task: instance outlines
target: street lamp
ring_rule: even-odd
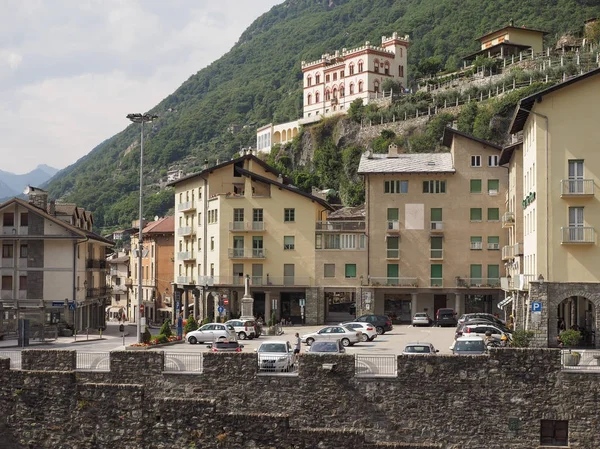
[[[141,124],[140,158],[140,169],[139,204],[139,233],[138,256],[138,305],[136,313],[137,331],[137,342],[142,343],[141,318],[141,312],[140,312],[142,301],[142,253],[143,243],[142,244],[143,233],[143,158],[144,123],[151,122],[157,118],[158,118],[158,115],[134,113],[126,116],[131,122]]]

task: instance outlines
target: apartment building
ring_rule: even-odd
[[[511,182],[515,182],[515,201],[509,204],[506,211],[520,218],[522,225],[514,234],[523,244],[523,255],[511,277],[504,282],[519,327],[536,330],[537,344],[554,346],[560,321],[568,328],[576,325],[584,335],[584,345],[597,346],[596,328],[600,318],[600,269],[596,227],[600,220],[600,211],[595,192],[600,176],[596,171],[600,164],[597,108],[600,103],[600,69],[595,69],[523,99],[517,107],[511,126],[511,133],[522,134],[522,148],[504,149],[501,162],[508,165]],[[515,286],[515,275],[520,280]]]
[[[500,212],[504,207],[508,179],[507,170],[499,165],[501,147],[448,127],[444,135],[444,144],[450,147],[450,152],[402,154],[395,145],[391,145],[387,154],[366,153],[361,158],[358,173],[364,176],[366,190],[366,227],[369,236],[366,271],[360,273],[362,280],[361,295],[357,304],[360,313],[369,311],[390,316],[396,322],[407,322],[415,312],[425,311],[433,315],[438,308],[451,307],[458,313],[479,311],[494,312],[501,297],[500,278],[505,273],[501,258],[501,248],[506,244]]]
[[[142,231],[142,288],[141,295],[139,295],[139,234],[131,234],[131,249],[129,265],[132,269],[131,273],[132,283],[132,308],[129,320],[135,321],[137,317],[137,309],[141,301],[144,306],[142,316],[149,322],[160,324],[169,318],[172,323],[176,312],[173,308],[174,304],[171,300],[171,287],[173,279],[175,238],[175,217],[169,216],[147,223]]]
[[[0,204],[2,256],[0,260],[1,287],[0,294],[0,306],[9,328],[15,327],[17,318],[28,318],[35,324],[52,324],[67,323],[79,330],[90,328],[96,329],[105,325],[105,310],[109,300],[109,292],[106,285],[106,251],[113,243],[92,232],[93,220],[92,214],[72,204],[48,202],[48,193],[38,188],[28,187],[28,201],[15,198]]]
[[[251,151],[244,151],[241,156],[171,182],[175,190],[175,241],[174,292],[175,302],[180,303],[186,314],[214,318],[221,306],[227,315],[240,313],[244,279],[250,276],[251,294],[254,299],[254,314],[268,318],[274,309],[276,316],[299,323],[304,309],[306,323],[317,323],[318,300],[314,274],[316,237],[315,223],[324,220],[332,208],[325,200],[299,190],[273,168],[263,162]]]
[[[110,307],[107,308],[107,319],[113,321],[128,320],[131,314],[130,305],[131,307],[130,294],[132,285],[132,281],[130,267],[130,257],[128,249],[114,254],[107,259],[109,270],[107,277],[107,285],[110,289]]]

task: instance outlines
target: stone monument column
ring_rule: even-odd
[[[241,300],[241,315],[240,320],[254,320],[253,307],[253,303],[254,301],[252,297],[249,292],[249,286],[250,278],[247,274],[244,280],[244,295]]]

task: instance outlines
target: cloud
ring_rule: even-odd
[[[41,1],[25,0],[15,3],[0,16],[0,110],[0,169],[22,174],[42,163],[61,168],[73,163],[102,141],[120,131],[129,124],[124,115],[130,112],[146,111],[171,93],[193,74],[227,52],[254,19],[282,0],[173,0],[166,2],[159,0],[81,0],[77,2],[66,0]]]

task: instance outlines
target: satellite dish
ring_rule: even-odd
[[[156,215],[154,217],[154,221],[158,221],[159,217],[160,216]]]
[[[28,195],[30,193],[31,189],[29,185],[27,186],[26,186],[23,192],[23,194]]]

